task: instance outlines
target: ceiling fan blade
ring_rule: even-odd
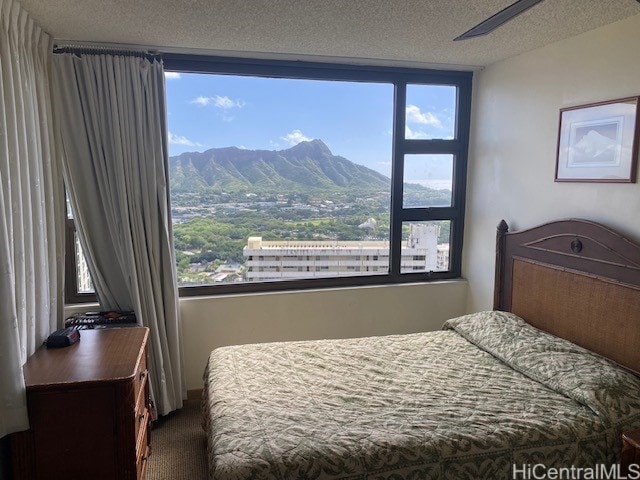
[[[531,8],[544,0],[519,0],[500,11],[461,35],[455,38],[454,41],[458,41],[485,35],[491,32],[505,23]]]

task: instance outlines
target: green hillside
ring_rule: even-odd
[[[320,139],[301,143],[289,149],[277,151],[257,150],[248,150],[232,147],[211,149],[204,152],[189,152],[170,158],[171,191],[178,193],[211,190],[231,192],[302,192],[327,190],[362,189],[373,191],[389,189],[390,180],[380,173],[339,156],[335,156]]]

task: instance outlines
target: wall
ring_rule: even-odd
[[[640,95],[640,63],[637,49],[640,44],[640,15],[494,64],[475,75],[468,183],[463,275],[469,282],[468,311],[492,308],[495,243],[495,229],[501,219],[505,219],[514,231],[556,219],[575,217],[599,221],[636,240],[640,240],[640,184],[554,183],[559,114],[562,107]]]
[[[466,281],[448,281],[428,284],[391,285],[338,289],[211,297],[194,297],[181,299],[180,308],[183,327],[187,381],[189,389],[202,388],[202,374],[209,354],[213,348],[226,345],[278,341],[341,338],[407,333],[440,329],[446,319],[461,315],[465,312],[467,285]]]

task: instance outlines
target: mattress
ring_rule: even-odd
[[[483,312],[447,321],[442,331],[404,335],[304,342],[288,342],[225,347],[212,351],[206,370],[203,408],[210,476],[214,480],[269,479],[510,479],[528,465],[588,468],[618,462],[621,431],[640,425],[640,380],[603,358],[573,344],[533,328],[511,313]]]

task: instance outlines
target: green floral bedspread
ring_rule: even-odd
[[[621,430],[640,425],[640,380],[598,356],[565,341],[536,330],[514,315],[500,312],[483,312],[447,321],[443,331],[405,335],[337,340],[261,344],[220,348],[212,352],[205,374],[204,426],[207,432],[210,476],[214,480],[267,479],[512,479],[514,466],[541,464],[559,467],[590,467],[617,462]]]

